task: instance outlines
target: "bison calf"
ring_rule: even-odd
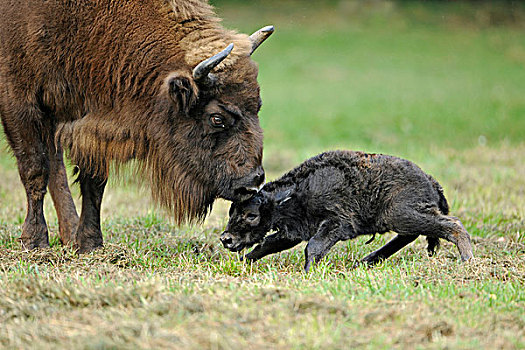
[[[347,240],[358,236],[395,231],[398,235],[381,248],[365,257],[362,262],[370,264],[386,259],[422,234],[427,236],[429,253],[433,254],[440,237],[454,243],[458,248],[463,262],[473,257],[469,235],[458,218],[448,215],[449,208],[441,186],[412,162],[392,156],[348,151],[334,151],[320,154],[306,161],[277,180],[266,184],[259,193],[247,200],[233,203],[230,209],[230,217],[226,230],[221,236],[222,244],[231,251],[239,251],[260,242],[245,258],[254,261],[267,255],[288,249],[303,241],[307,241],[305,268],[307,272],[314,261],[318,262],[338,241]],[[277,231],[266,237],[270,230]]]

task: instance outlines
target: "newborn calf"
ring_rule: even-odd
[[[370,154],[348,151],[334,151],[320,154],[306,161],[277,180],[266,184],[259,193],[246,201],[233,203],[230,209],[230,217],[226,230],[221,236],[222,244],[231,251],[238,251],[259,243],[245,258],[254,261],[267,255],[288,249],[307,240],[305,270],[309,270],[313,261],[318,262],[338,241],[347,240],[358,236],[395,231],[398,235],[381,248],[365,257],[362,262],[373,264],[390,256],[414,240],[421,234],[427,236],[429,253],[433,254],[440,237],[456,244],[463,262],[473,257],[469,235],[458,218],[448,215],[449,208],[440,185],[412,162],[392,156]],[[270,230],[277,231],[266,237]]]

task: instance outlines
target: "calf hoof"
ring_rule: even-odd
[[[242,261],[246,263],[251,263],[256,261],[260,259],[258,258],[253,256],[249,253],[245,255],[240,255],[240,261]]]
[[[465,263],[470,261],[473,260],[474,257],[472,252],[468,251],[470,252],[463,253],[461,254],[461,258],[462,262],[466,262]]]
[[[427,247],[428,256],[430,257],[435,256],[435,255],[437,251],[440,247],[440,243],[439,238],[431,237],[427,237],[428,246]]]
[[[356,263],[357,266],[356,267],[360,265],[365,265],[369,267],[373,267],[372,266],[377,264],[384,259],[383,259],[375,254],[374,253],[376,252],[374,252],[363,258],[363,259]]]
[[[366,267],[370,269],[371,268],[379,262],[381,260],[371,260],[363,259],[354,263],[354,264],[352,267],[352,269],[356,269],[362,266]]]
[[[460,240],[457,244],[458,249],[461,257],[461,260],[464,262],[471,260],[473,257],[472,246],[470,242],[470,237],[466,237],[468,238]]]

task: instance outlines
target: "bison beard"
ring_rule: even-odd
[[[26,249],[48,246],[48,233],[43,211],[43,197],[49,188],[58,216],[62,244],[72,244],[82,253],[101,246],[100,207],[109,172],[119,170],[123,164],[133,160],[139,178],[150,182],[154,199],[172,212],[177,223],[204,218],[216,197],[240,200],[265,180],[262,168],[262,134],[257,115],[261,105],[257,80],[257,66],[249,56],[273,31],[273,27],[266,27],[250,36],[223,29],[207,1],[153,0],[73,2],[69,1],[15,0],[0,3],[0,114],[9,145],[17,159],[20,176],[26,190],[28,205],[21,241]],[[79,218],[71,198],[62,156],[62,146],[77,167],[82,197],[82,210]]]

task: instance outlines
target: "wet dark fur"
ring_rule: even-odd
[[[27,193],[28,211],[21,239],[26,249],[48,246],[47,228],[42,209],[42,202],[48,186],[58,213],[61,239],[66,244],[72,241],[84,252],[102,245],[99,223],[100,203],[109,171],[131,160],[136,160],[137,178],[150,182],[154,200],[171,210],[177,223],[204,218],[215,198],[239,199],[236,189],[253,186],[253,179],[261,176],[262,134],[257,115],[260,105],[257,66],[250,58],[251,42],[248,36],[224,29],[206,1],[194,0],[135,0],[125,1],[103,0],[56,1],[32,0],[3,0],[0,4],[0,114],[9,145],[17,159],[21,178]],[[215,84],[193,81],[192,70],[199,62],[224,49],[230,43],[235,43],[234,51],[214,70]],[[80,171],[80,182],[83,199],[80,223],[70,195],[62,158],[62,145]],[[222,130],[209,124],[212,113],[222,113],[228,124]]]
[[[266,255],[287,249],[303,241],[308,241],[305,266],[307,270],[312,262],[321,259],[336,242],[361,236],[393,231],[399,235],[382,248],[366,257],[365,262],[374,263],[387,258],[422,234],[427,236],[429,243],[429,252],[433,253],[441,238],[457,244],[463,261],[472,257],[469,235],[457,218],[448,216],[449,208],[441,187],[430,175],[426,174],[412,162],[392,156],[345,151],[336,151],[321,154],[310,159],[277,180],[266,184],[258,194],[249,200],[232,204],[228,225],[221,239],[233,252],[260,242],[245,258],[256,260]],[[265,236],[271,230],[278,231],[273,235]]]

